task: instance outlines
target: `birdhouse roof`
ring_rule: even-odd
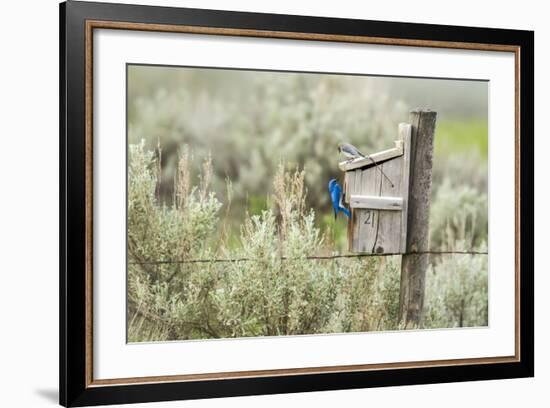
[[[373,166],[375,161],[377,164],[403,155],[403,142],[399,140],[395,142],[395,147],[386,150],[371,154],[367,157],[360,157],[352,160],[348,160],[340,162],[339,165],[340,170],[345,172],[354,170],[358,169],[367,168]]]

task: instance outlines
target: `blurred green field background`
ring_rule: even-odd
[[[332,177],[343,180],[336,164],[342,159],[336,152],[337,143],[349,141],[368,153],[391,147],[396,135],[398,123],[407,121],[409,110],[420,107],[429,108],[438,112],[435,148],[434,197],[445,179],[453,185],[467,183],[486,194],[488,137],[487,124],[487,83],[480,81],[461,81],[426,79],[307,74],[131,65],[128,69],[128,142],[133,145],[144,139],[148,149],[162,151],[162,176],[159,191],[161,200],[169,205],[172,201],[175,169],[178,152],[185,146],[190,149],[193,175],[196,179],[202,162],[210,154],[213,160],[213,189],[221,199],[226,193],[226,179],[232,181],[233,203],[231,210],[232,233],[235,237],[246,213],[258,214],[269,206],[270,178],[279,162],[283,161],[290,167],[305,167],[308,205],[319,215],[317,222],[322,229],[332,228],[341,251],[345,246],[345,219],[334,224],[326,185]]]

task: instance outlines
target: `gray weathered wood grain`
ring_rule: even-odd
[[[421,110],[417,110],[410,113],[409,121],[412,125],[410,157],[409,193],[407,207],[407,231],[406,250],[407,254],[402,257],[400,295],[400,311],[399,316],[401,323],[408,327],[418,327],[421,321],[424,302],[425,278],[429,263],[429,254],[414,254],[414,252],[429,251],[429,221],[432,175],[434,136],[437,112]]]
[[[402,219],[400,211],[389,211],[379,211],[379,215],[377,233],[372,249],[372,253],[398,253],[400,249],[401,231]],[[386,196],[401,197],[407,192],[402,187],[401,183],[402,177],[402,170],[403,157],[401,157],[385,162],[383,169],[385,173],[392,182],[391,184],[385,177],[382,177],[381,183],[380,196]]]
[[[403,203],[401,218],[401,230],[400,247],[399,252],[404,253],[406,250],[406,245],[408,222],[407,218],[408,210],[408,191],[410,180],[410,163],[411,139],[412,125],[405,123],[401,123],[399,126],[399,138],[403,145],[402,179],[401,180]]]
[[[370,196],[354,195],[352,194],[350,198],[350,204],[351,208],[375,209],[382,210],[401,210],[403,206],[403,197],[388,197],[382,196],[378,197],[374,196]]]
[[[376,230],[379,217],[379,211],[371,209],[361,209],[358,214],[359,233],[358,248],[357,252],[368,253],[372,253],[372,248],[376,239]],[[361,183],[359,191],[359,194],[364,195],[380,195],[380,190],[379,186],[381,181],[380,172],[378,171],[372,171],[372,169],[361,170]],[[381,168],[385,165],[379,164]]]
[[[355,180],[354,187],[350,189],[350,203],[353,213],[353,234],[349,249],[354,252],[365,253],[399,253],[401,248],[403,218],[401,214],[403,195],[407,193],[402,184],[403,174],[403,157],[396,157],[363,170],[355,170]],[[391,183],[382,175],[381,170],[392,181]],[[359,171],[361,176],[359,182],[358,177]]]

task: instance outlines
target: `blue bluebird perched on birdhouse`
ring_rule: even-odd
[[[343,212],[348,218],[352,218],[351,217],[350,211],[342,205],[342,196],[341,187],[335,179],[330,179],[328,187],[334,211],[335,218],[336,220],[338,212]]]

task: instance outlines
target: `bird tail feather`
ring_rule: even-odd
[[[350,219],[351,219],[351,215],[350,211],[346,208],[344,207],[340,207],[340,210]]]

